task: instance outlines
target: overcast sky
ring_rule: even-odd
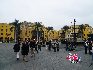
[[[12,22],[16,19],[15,18],[21,21],[37,22],[44,22],[42,23],[46,26],[52,26],[56,29],[59,29],[65,25],[72,25],[71,22],[73,22],[73,19],[76,19],[77,23],[76,21],[76,24],[88,24],[92,26],[93,26],[93,0],[0,0],[0,22]]]

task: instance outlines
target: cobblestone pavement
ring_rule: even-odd
[[[42,51],[41,51],[37,54],[36,52],[36,56],[35,58],[31,58],[30,54],[28,55],[28,59],[29,61],[28,62],[24,62],[22,59],[22,55],[20,53],[20,60],[18,61],[16,61],[15,54],[13,51],[13,44],[6,44],[2,43],[4,44],[0,44],[0,70],[93,70],[93,65],[90,66],[91,60],[91,56],[89,54],[85,55],[84,52],[84,48],[79,46],[79,48],[77,48],[77,51],[73,52],[70,53],[77,53],[80,57],[81,55],[82,62],[80,63],[75,64],[77,63],[70,63],[67,59],[66,61],[66,56],[67,56],[69,52],[65,51],[64,47],[63,49],[64,46],[62,45],[60,46],[61,48],[59,52],[53,52],[53,50],[51,51],[46,50],[45,47],[42,47]]]

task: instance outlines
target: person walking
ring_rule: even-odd
[[[87,54],[88,42],[89,41],[85,41],[85,46],[84,44],[85,50],[85,54]]]
[[[92,65],[93,65],[93,41],[92,43],[92,50],[91,51],[92,55],[92,59],[91,63],[89,67]]]
[[[89,53],[91,56],[92,52],[91,54],[92,46],[92,41],[89,41]]]
[[[37,50],[35,46],[36,46],[36,44],[34,40],[31,40],[30,43],[30,47],[31,53],[31,57],[33,57],[35,53],[35,50]],[[37,42],[37,44],[38,44],[38,43]]]
[[[26,42],[27,54],[28,56],[29,50],[29,41],[27,40]]]
[[[39,49],[41,52],[41,47],[43,46],[43,42],[41,41],[40,40],[40,45]]]
[[[48,41],[47,40],[45,45],[46,47],[46,51],[48,48]]]
[[[16,59],[19,60],[19,55],[20,47],[20,43],[16,42],[16,43],[13,48],[15,53],[16,53]]]
[[[21,52],[23,56],[23,61],[28,62],[28,59],[27,61],[26,57],[28,54],[28,46],[25,40],[22,44],[21,51]]]
[[[37,52],[38,54],[38,41],[33,40],[35,41],[33,41],[35,49]]]
[[[92,51],[91,49],[92,55],[92,63],[93,61],[93,41],[92,44]]]
[[[57,48],[57,51],[59,51],[59,42],[57,40],[56,44]]]
[[[69,41],[65,40],[66,46],[66,51],[70,50],[68,48],[68,42]]]
[[[33,41],[31,39],[30,44],[31,56],[33,56]]]
[[[54,52],[56,52],[56,43],[55,41],[53,46]]]
[[[75,50],[74,45],[73,41],[72,43],[71,41],[71,51]]]
[[[41,50],[41,44],[42,46],[41,42],[38,42],[38,50],[42,51]]]
[[[51,45],[52,47],[51,41],[50,39],[49,43],[48,50],[51,51]]]

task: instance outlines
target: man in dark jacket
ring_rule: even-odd
[[[57,41],[56,43],[57,47],[57,51],[59,51],[59,42]]]
[[[38,50],[40,50],[41,52],[42,42],[41,40],[39,43],[38,41]]]
[[[50,39],[49,43],[48,50],[51,51],[51,45],[52,47],[51,41]]]
[[[89,41],[89,45],[88,43],[89,47],[88,45],[89,51],[90,56],[92,53],[90,50],[92,50],[92,41]]]
[[[49,44],[47,40],[45,44],[46,45],[46,49],[47,51],[48,47]]]
[[[31,56],[32,58],[35,54],[36,46],[36,43],[33,39],[32,41],[31,39],[30,44]]]
[[[29,43],[27,39],[26,44],[27,56],[29,52]]]
[[[35,50],[38,54],[38,43],[39,42],[35,41]]]
[[[70,50],[69,49],[68,46],[68,42],[69,41],[65,40],[66,46],[66,51]]]
[[[16,53],[16,57],[18,61],[19,59],[19,54],[20,48],[20,44],[17,42],[14,46],[13,48],[15,53]]]
[[[27,62],[28,62],[26,59],[27,54],[28,56],[28,47],[26,41],[22,43],[21,52],[23,56],[23,60]]]
[[[31,57],[33,54],[33,41],[31,39],[30,44],[30,45]]]
[[[88,42],[86,40],[84,45],[85,49],[85,54],[87,54]]]

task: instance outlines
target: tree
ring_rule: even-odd
[[[20,21],[15,19],[15,21],[9,24],[11,25],[11,24],[15,26],[14,29],[15,27],[14,32],[15,43],[17,40],[18,42],[18,38],[19,34],[18,36],[20,29],[18,28],[20,28],[19,24],[20,25],[18,22]],[[11,29],[12,29],[12,28],[11,27]]]
[[[17,33],[18,37],[17,37],[19,41],[20,37],[20,33],[21,33],[20,27],[22,23],[18,23],[17,25],[17,29],[18,35]]]
[[[86,27],[82,24],[80,25],[79,26],[78,37],[81,38],[79,37],[83,38],[83,31],[85,28]]]
[[[89,27],[89,24],[85,24],[85,27]]]
[[[64,37],[66,33],[66,32],[69,28],[70,27],[66,25],[63,27],[64,31]]]
[[[48,27],[48,29],[47,27],[48,31],[53,30],[53,27]]]
[[[69,26],[65,25],[63,28],[65,32],[69,29]]]
[[[43,34],[41,33],[43,32],[39,31],[40,26],[42,29],[43,25],[40,23],[42,22],[35,22],[35,26],[34,24],[35,28],[32,32],[32,36],[33,38],[37,38],[37,42],[39,38],[39,35]]]

